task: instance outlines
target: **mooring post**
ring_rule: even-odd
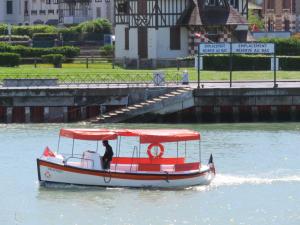
[[[197,64],[198,70],[197,69],[198,72],[198,83],[197,88],[200,89],[200,45],[198,45],[198,50],[197,54],[198,58],[197,59],[197,63],[198,65]]]

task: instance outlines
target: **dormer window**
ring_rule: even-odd
[[[224,0],[205,0],[205,7],[225,7],[225,5]]]

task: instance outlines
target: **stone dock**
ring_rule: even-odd
[[[184,123],[227,122],[288,121],[300,121],[300,83],[279,83],[278,88],[273,88],[271,83],[261,83],[251,84],[247,83],[234,84],[231,89],[226,83],[206,83],[198,89],[195,85],[185,86],[152,87],[148,86],[128,86],[112,85],[108,86],[102,85],[95,86],[77,85],[45,87],[10,87],[0,88],[0,123],[33,123],[70,122],[87,121],[91,118],[95,118],[119,110],[140,107],[138,113],[133,114],[126,112],[131,115],[115,121],[120,122],[151,122]],[[181,98],[181,90],[190,93],[190,99]],[[160,103],[160,107],[155,106]],[[153,107],[148,105],[152,103]]]

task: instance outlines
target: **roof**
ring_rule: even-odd
[[[171,142],[187,141],[196,140],[200,140],[200,134],[197,132],[192,130],[184,129],[128,129],[124,130],[119,130],[117,131],[120,137],[121,136],[135,136],[140,137],[140,142],[143,143],[150,143]]]
[[[185,129],[121,129],[117,130],[101,129],[60,129],[60,136],[74,139],[85,140],[115,140],[118,136],[139,137],[140,139],[140,143],[153,143],[172,142],[187,141],[196,140],[200,140],[200,134],[196,131]]]
[[[113,140],[117,139],[118,135],[115,132],[107,130],[108,129],[61,129],[60,132],[60,136],[74,139],[83,140],[92,140],[96,141],[103,140]]]
[[[243,16],[235,9],[231,6],[230,5],[226,5],[226,7],[209,7],[203,8],[201,4],[202,4],[201,1],[196,0],[192,0],[190,5],[183,17],[184,18],[180,18],[179,23],[193,26],[206,25],[235,25],[248,24],[247,19]]]

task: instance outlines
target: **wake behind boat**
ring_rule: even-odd
[[[168,188],[180,188],[197,185],[208,185],[213,179],[215,175],[215,169],[212,154],[207,165],[201,163],[201,155],[200,134],[195,131],[183,129],[123,129],[119,130],[99,129],[60,129],[58,149],[55,153],[47,147],[41,157],[37,159],[38,178],[41,185],[45,183],[56,183],[110,187],[137,187]],[[98,142],[103,140],[114,142],[116,145],[115,154],[110,164],[110,169],[104,169],[102,159],[99,153]],[[75,140],[80,140],[96,142],[96,149],[83,151],[78,155],[74,151]],[[59,149],[61,138],[69,138],[73,140],[72,149],[70,154],[60,154]],[[123,140],[132,144],[133,149],[131,157],[120,156],[122,152],[128,152],[122,145]],[[199,147],[195,155],[195,145]],[[194,160],[196,154],[199,160]],[[176,157],[169,156],[176,153]]]

